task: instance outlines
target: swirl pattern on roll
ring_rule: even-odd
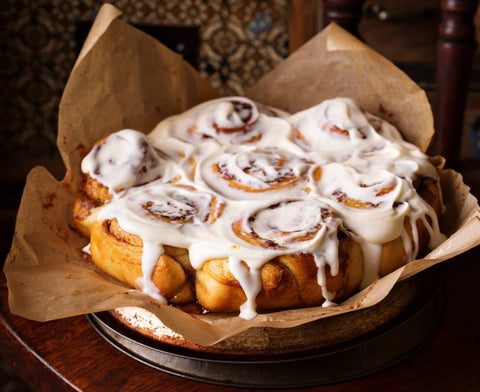
[[[178,186],[169,191],[163,192],[160,198],[153,195],[152,199],[142,203],[142,207],[150,217],[166,222],[181,224],[192,223],[196,220],[212,223],[216,220],[221,213],[221,209],[218,204],[216,197],[199,192],[194,188]]]
[[[292,251],[303,251],[307,250],[314,251],[311,243],[316,241],[329,230],[336,233],[337,228],[341,221],[335,215],[333,211],[328,205],[316,200],[289,200],[271,205],[254,213],[243,219],[233,222],[232,229],[236,235],[244,241],[256,247],[279,249],[288,249]]]
[[[298,188],[305,182],[305,175],[311,162],[303,158],[277,150],[256,150],[239,151],[235,153],[229,152],[207,159],[202,163],[201,172],[202,179],[214,190],[223,195],[232,199],[243,199],[271,197],[268,193],[279,191],[285,192],[289,189],[294,189],[298,193],[302,190]]]
[[[238,97],[227,99],[222,99],[205,103],[196,107],[189,112],[188,118],[184,118],[179,121],[179,117],[170,118],[160,123],[156,128],[155,132],[167,133],[171,136],[191,144],[198,145],[211,139],[215,139],[221,143],[251,143],[261,139],[261,133],[258,128],[259,114],[257,107],[253,102],[245,98]]]

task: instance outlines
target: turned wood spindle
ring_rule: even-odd
[[[440,24],[437,51],[437,69],[436,80],[437,92],[435,116],[436,124],[436,132],[431,153],[443,155],[447,160],[447,165],[451,167],[458,167],[464,113],[473,58],[473,53],[476,46],[475,35],[474,17],[477,7],[477,0],[441,0],[440,4],[442,13],[442,19]]]
[[[289,29],[289,47],[290,53],[292,53],[315,35],[317,31],[316,20],[316,0],[292,0],[289,4],[288,31]]]
[[[325,25],[327,25],[331,22],[335,22],[344,28],[356,37],[360,37],[358,29],[358,26],[362,17],[362,7],[365,0],[324,0],[324,17]]]

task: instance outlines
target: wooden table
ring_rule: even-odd
[[[44,323],[39,323],[11,315],[8,309],[5,281],[2,275],[0,294],[0,353],[35,390],[42,391],[160,391],[253,391],[255,390],[216,386],[187,380],[160,372],[140,363],[116,350],[94,331],[85,317],[81,316]],[[385,370],[353,381],[323,387],[302,389],[306,391],[327,391],[331,392],[350,391],[480,391],[480,336],[479,332],[480,318],[480,246],[454,259],[445,262],[444,273],[446,295],[446,306],[444,317],[430,343],[409,358]]]

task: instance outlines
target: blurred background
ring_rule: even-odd
[[[2,88],[0,99],[0,182],[2,189],[0,196],[0,260],[4,261],[10,245],[16,213],[27,173],[34,165],[45,165],[58,179],[62,178],[64,168],[56,148],[58,108],[64,86],[85,38],[102,2],[91,0],[3,0],[0,12],[0,81]],[[182,54],[214,86],[227,94],[240,94],[290,54],[290,34],[302,24],[289,25],[294,0],[249,1],[245,0],[134,0],[119,0],[110,2],[123,11],[123,19],[157,38],[172,49]],[[363,16],[359,28],[360,35],[369,45],[399,66],[426,90],[432,104],[435,99],[435,71],[437,36],[440,15],[439,0],[368,0],[363,3]],[[460,166],[468,181],[480,181],[476,175],[480,166],[480,54],[476,49],[463,128],[458,130],[461,141]],[[322,26],[324,17],[324,3],[320,0],[311,0],[306,17],[313,19],[316,31]],[[8,371],[0,368],[0,391],[26,390],[25,386],[15,383]],[[476,16],[475,23],[478,36],[480,18]]]

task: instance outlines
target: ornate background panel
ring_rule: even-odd
[[[0,18],[3,27],[0,31],[1,58],[0,63],[0,78],[3,88],[0,104],[0,115],[3,120],[0,134],[2,154],[32,156],[48,156],[57,154],[55,145],[58,107],[63,89],[89,25],[93,20],[102,2],[89,0],[37,0],[3,0]],[[287,0],[256,1],[238,0],[216,0],[212,1],[192,0],[174,1],[137,0],[133,1],[120,0],[111,2],[124,12],[122,18],[130,23],[154,29],[159,26],[197,26],[199,39],[195,63],[202,75],[218,88],[229,94],[241,94],[244,88],[252,84],[288,54],[287,11]],[[185,49],[182,43],[173,48],[180,52]]]

